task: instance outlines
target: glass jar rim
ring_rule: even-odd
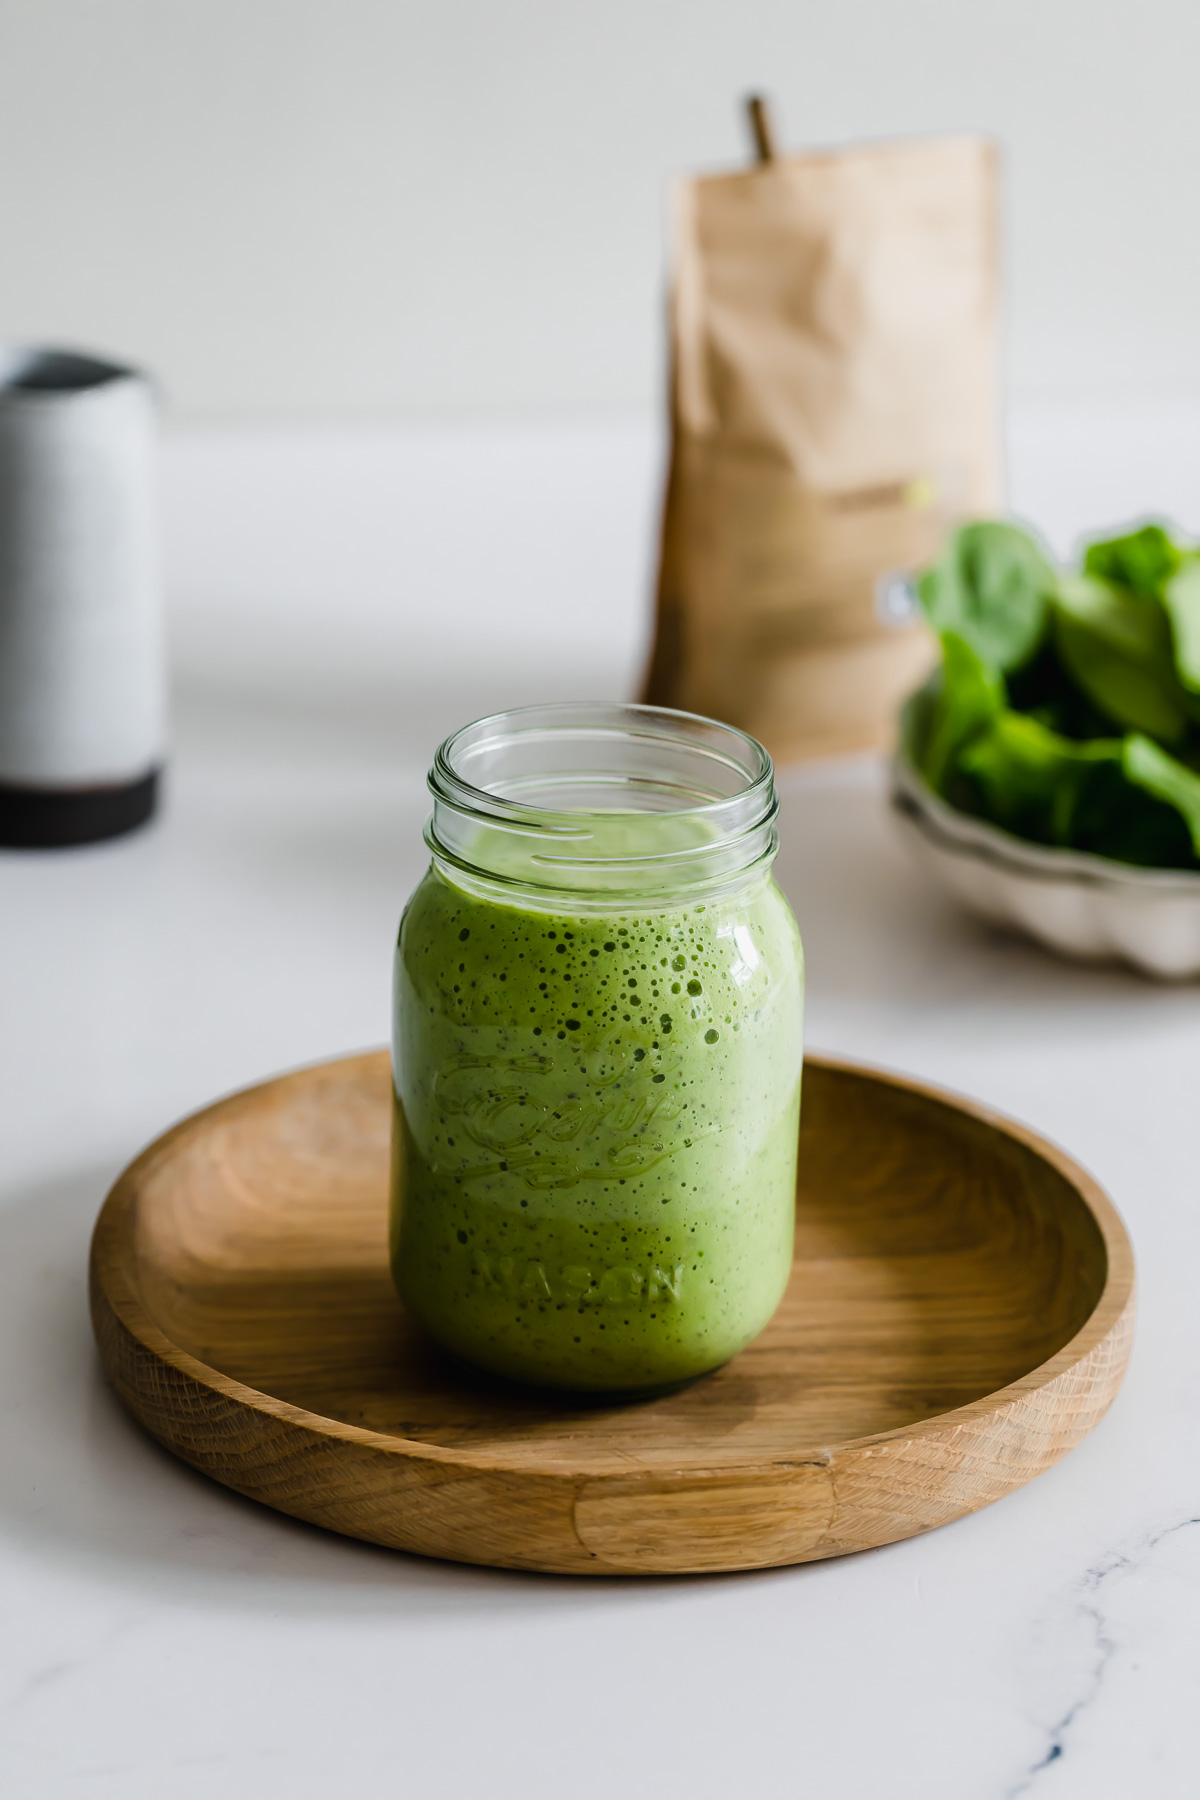
[[[456,731],[438,748],[428,779],[435,806],[425,835],[436,858],[461,874],[532,892],[641,897],[654,890],[686,891],[744,880],[748,872],[772,861],[778,844],[773,764],[762,744],[737,728],[699,715],[630,702],[567,702],[517,708],[487,716]]]

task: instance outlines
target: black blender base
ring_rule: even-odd
[[[58,789],[24,787],[0,782],[0,848],[59,848],[102,841],[133,831],[148,821],[156,811],[159,797],[161,771],[156,769],[134,781],[117,785]]]

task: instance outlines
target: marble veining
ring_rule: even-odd
[[[1035,1789],[1042,1775],[1069,1752],[1071,1736],[1081,1716],[1095,1705],[1101,1694],[1111,1662],[1121,1645],[1110,1623],[1105,1601],[1112,1584],[1139,1573],[1163,1543],[1200,1523],[1200,1515],[1192,1515],[1141,1537],[1129,1550],[1115,1550],[1084,1572],[1076,1587],[1071,1619],[1086,1626],[1092,1652],[1082,1672],[1076,1695],[1047,1728],[1045,1751],[1006,1792],[1003,1800],[1018,1800]]]

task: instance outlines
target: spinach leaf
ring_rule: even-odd
[[[1176,670],[1183,685],[1194,694],[1200,694],[1200,554],[1191,554],[1184,558],[1178,570],[1166,583],[1163,592],[1163,600],[1170,623]]]
[[[1186,824],[1195,854],[1200,857],[1200,776],[1168,754],[1146,737],[1134,734],[1125,741],[1122,766],[1128,779],[1152,795],[1174,807]]]
[[[918,594],[931,626],[940,633],[953,632],[970,644],[982,662],[1004,672],[1020,667],[1033,656],[1045,633],[1055,581],[1051,565],[1034,539],[1019,527],[1000,521],[977,521],[961,527],[951,535],[939,560],[920,576]]]
[[[1065,668],[1052,635],[1044,643],[1031,663],[1009,676],[1006,683],[1009,703],[1014,710],[1030,715],[1064,737],[1084,741],[1091,738],[1113,736],[1112,722],[1077,685]]]
[[[1094,542],[1085,549],[1084,573],[1127,590],[1143,599],[1161,598],[1166,583],[1179,567],[1182,553],[1163,528],[1156,524],[1149,524],[1136,531],[1111,539]]]
[[[1073,844],[1076,816],[1098,769],[1121,767],[1121,742],[1110,738],[1083,743],[1063,737],[1028,716],[1007,709],[997,715],[989,728],[962,748],[957,767],[976,789],[979,811],[994,822],[1024,838],[1051,845],[1066,846]]]
[[[1083,692],[1114,724],[1176,745],[1183,740],[1188,725],[1188,698],[1175,672],[1167,613],[1159,602],[1089,575],[1061,577],[1055,600],[1055,644],[1064,665]]]
[[[985,818],[1029,841],[1087,851],[1138,866],[1195,869],[1200,861],[1200,551],[1177,544],[1155,524],[1088,546],[1084,573],[1055,577],[1036,542],[1013,526],[981,522],[960,529],[919,585],[923,606],[942,639],[943,666],[908,703],[902,716],[909,759],[952,807]]]
[[[930,786],[940,793],[962,747],[989,724],[1005,705],[1004,682],[999,674],[985,666],[965,639],[950,631],[942,634],[943,658],[941,683],[927,721],[919,765]]]
[[[1189,833],[1178,811],[1129,780],[1124,768],[1124,749],[1120,760],[1100,762],[1081,791],[1072,823],[1072,847],[1130,864],[1147,867],[1187,868],[1196,866]]]

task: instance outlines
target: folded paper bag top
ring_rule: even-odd
[[[27,846],[69,844],[112,836],[143,822],[153,810],[165,735],[165,680],[161,592],[157,565],[153,474],[155,403],[150,383],[134,369],[70,351],[0,346],[0,844]]]
[[[671,456],[664,510],[655,639],[645,699],[727,720],[761,739],[780,760],[887,743],[898,703],[933,661],[930,639],[903,604],[902,578],[933,556],[947,527],[962,517],[994,512],[1000,504],[997,339],[996,157],[985,141],[955,138],[766,160],[740,173],[683,181],[676,192],[671,326]]]

